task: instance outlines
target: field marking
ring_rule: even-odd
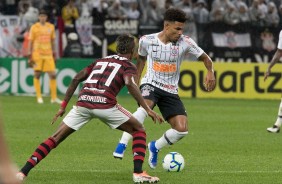
[[[120,173],[120,170],[95,170],[89,169],[91,170],[83,169],[76,169],[72,170],[62,169],[54,169],[50,170],[44,169],[36,169],[37,171],[44,172],[79,172],[83,172],[100,173]],[[277,170],[273,171],[269,170],[265,171],[254,171],[241,170],[237,171],[189,171],[187,172],[196,173],[204,173],[211,174],[226,173],[232,174],[249,173],[282,173],[282,170]],[[165,171],[163,171],[153,171],[156,173],[161,173]]]

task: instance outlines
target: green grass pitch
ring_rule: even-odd
[[[159,155],[159,164],[156,170],[151,170],[147,164],[147,156],[143,167],[149,174],[159,176],[161,184],[267,184],[282,183],[282,135],[267,133],[266,128],[272,125],[276,119],[277,111],[280,101],[279,97],[275,100],[246,100],[224,99],[182,99],[189,114],[189,135],[176,144],[162,149]],[[80,130],[72,135],[54,150],[38,165],[30,173],[24,184],[126,184],[132,183],[132,165],[131,143],[128,147],[123,160],[114,159],[112,154],[121,135],[120,131],[112,130],[97,120],[93,120]],[[12,158],[19,167],[23,166],[38,145],[55,131],[62,118],[53,125],[49,123],[58,109],[59,105],[49,104],[50,98],[46,97],[44,105],[38,105],[33,97],[0,96],[1,112],[4,122],[5,134]],[[170,173],[163,170],[161,164],[162,159],[169,151],[176,151],[182,154],[186,161],[184,170],[179,173]],[[158,138],[169,128],[168,124],[154,124],[148,117],[145,122],[147,133],[147,141]],[[129,96],[118,98],[120,104],[132,112],[136,110],[136,102]],[[75,102],[76,98],[74,96],[67,109],[68,111]]]

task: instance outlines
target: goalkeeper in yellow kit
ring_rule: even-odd
[[[55,30],[54,25],[46,21],[48,17],[46,10],[40,10],[39,15],[39,22],[32,25],[30,29],[28,49],[28,63],[30,67],[33,67],[34,71],[34,76],[33,81],[37,99],[38,104],[43,104],[43,100],[41,92],[40,77],[42,72],[47,72],[50,80],[51,103],[62,103],[57,97],[56,75],[55,64]]]

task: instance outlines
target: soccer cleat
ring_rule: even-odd
[[[272,126],[274,127],[271,127],[267,128],[267,131],[273,133],[279,133],[280,132],[280,128],[278,126],[274,125]]]
[[[154,177],[147,174],[146,171],[141,172],[143,173],[133,173],[133,179],[134,183],[156,183],[160,180],[159,179],[158,177]]]
[[[61,104],[63,102],[58,98],[54,98],[56,99],[51,99],[51,103],[53,104],[54,103]]]
[[[39,104],[43,104],[44,103],[42,97],[38,98],[37,99],[37,103]]]
[[[26,175],[21,172],[19,172],[16,174],[16,178],[20,181],[23,181],[26,177]]]
[[[115,151],[113,153],[114,158],[117,158],[122,159],[125,151],[126,149],[126,147],[127,145],[123,143],[118,143],[118,144]]]
[[[155,147],[155,145],[156,141],[151,141],[148,145],[149,155],[148,162],[149,166],[153,169],[155,169],[157,165],[157,159],[159,150]]]

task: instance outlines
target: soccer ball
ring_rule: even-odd
[[[179,172],[183,170],[185,163],[183,156],[180,153],[176,152],[171,152],[169,153],[164,157],[162,165],[164,169],[164,170],[169,171],[175,172]]]

